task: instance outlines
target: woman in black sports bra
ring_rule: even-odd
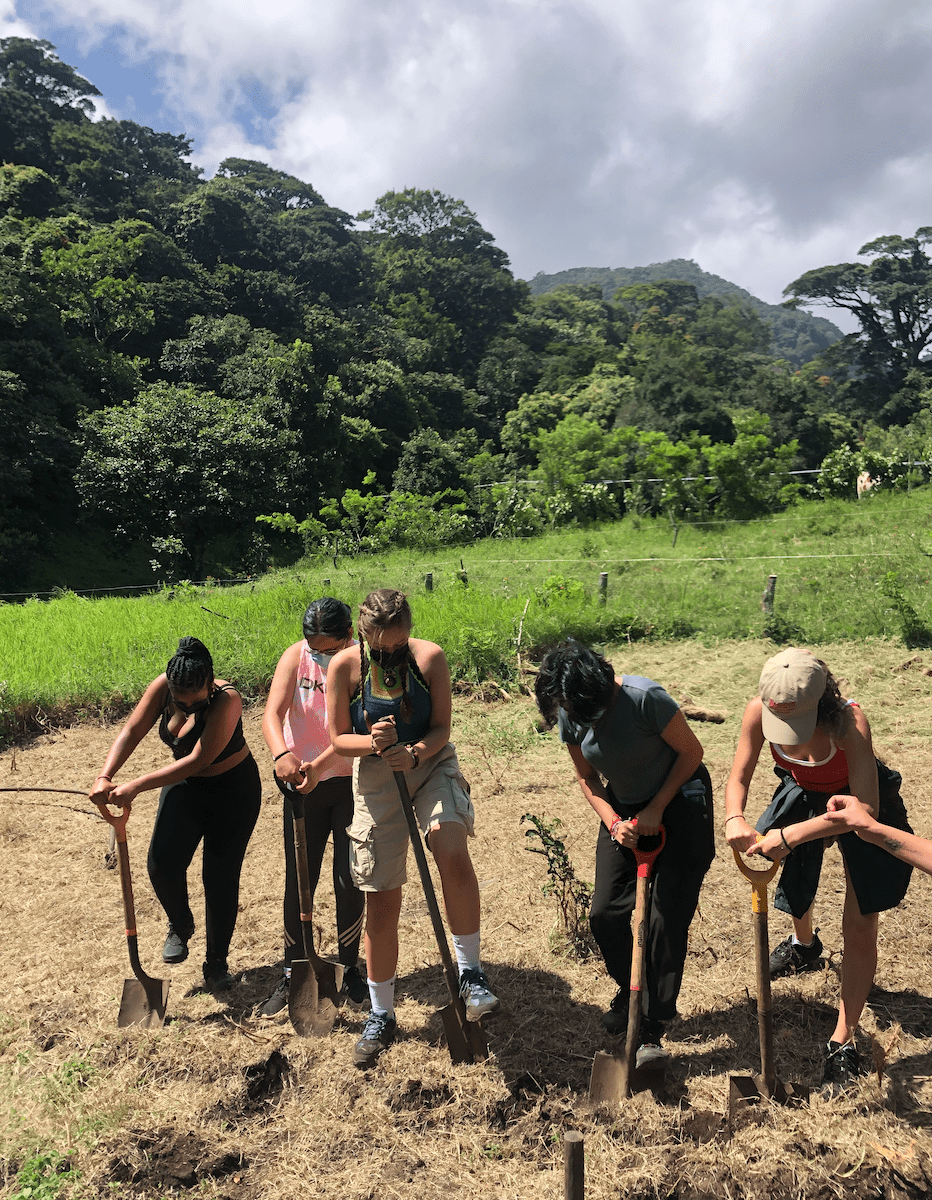
[[[210,653],[198,639],[185,636],[163,674],[153,680],[115,740],[89,796],[93,802],[116,805],[128,811],[139,792],[162,789],[148,856],[149,878],[170,922],[163,950],[163,961],[173,964],[185,961],[195,922],[189,904],[186,872],[199,843],[203,840],[203,879],[206,913],[206,957],[203,966],[205,985],[213,991],[229,990],[233,983],[226,961],[238,911],[240,873],[247,846],[259,814],[261,791],[259,774],[242,732],[242,701],[233,684],[215,678]],[[112,779],[157,721],[160,739],[172,750],[173,763],[116,785]]]

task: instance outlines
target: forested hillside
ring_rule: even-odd
[[[665,280],[633,274],[607,296],[601,280],[533,294],[465,202],[427,187],[387,192],[355,217],[329,204],[313,185],[261,162],[227,158],[210,180],[190,160],[190,140],[125,120],[93,119],[96,87],[58,59],[50,43],[7,37],[0,49],[0,592],[193,578],[255,570],[306,552],[339,556],[380,546],[454,544],[482,534],[508,536],[635,511],[668,513],[674,519],[761,513],[790,502],[801,486],[787,472],[828,464],[821,486],[845,492],[860,466],[895,486],[903,457],[923,458],[929,431],[926,346],[932,282],[927,229],[862,248],[874,261],[814,269],[788,287],[795,304],[822,298],[856,313],[864,332],[831,343],[823,320],[799,327],[822,332],[776,336],[750,297],[712,293],[678,261]]]
[[[692,284],[699,298],[718,297],[724,300],[736,298],[758,313],[771,333],[770,354],[800,367],[815,358],[844,336],[841,330],[825,318],[761,301],[739,286],[703,270],[693,260],[675,259],[642,267],[622,268],[573,268],[551,274],[539,272],[528,282],[533,296],[562,287],[598,284],[605,299],[610,300],[622,288],[638,283],[655,283],[673,279]]]

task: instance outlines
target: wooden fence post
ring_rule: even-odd
[[[608,574],[606,571],[599,574],[599,599],[598,601],[600,606],[605,606],[607,596]]]
[[[777,576],[772,574],[768,578],[767,584],[763,593],[761,605],[762,611],[766,614],[772,614],[774,609],[774,599]]]
[[[581,1133],[574,1131],[567,1131],[564,1136],[564,1200],[584,1200],[584,1139]]]
[[[433,591],[433,572],[428,572],[425,576],[425,588],[428,593]]]

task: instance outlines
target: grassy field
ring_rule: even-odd
[[[411,594],[417,633],[445,647],[455,680],[476,684],[493,677],[508,686],[514,674],[520,632],[522,651],[530,655],[567,634],[595,644],[693,638],[710,645],[722,639],[761,637],[813,645],[841,639],[898,638],[911,647],[932,640],[928,584],[932,568],[932,493],[927,487],[908,494],[872,496],[864,502],[807,502],[771,520],[672,527],[667,520],[637,518],[520,541],[490,540],[430,555],[407,552],[329,561],[312,560],[235,587],[179,585],[146,597],[94,599],[67,594],[52,600],[0,605],[0,734],[10,737],[84,715],[121,713],[164,666],[181,635],[194,633],[212,649],[219,675],[235,680],[247,695],[263,694],[282,648],[300,636],[300,616],[309,598],[330,592],[356,605],[374,586],[400,586]],[[777,575],[775,615],[766,618],[761,609],[761,595],[770,574]],[[599,603],[599,575],[608,575],[607,603]],[[433,575],[433,592],[425,591],[426,574]]]
[[[448,1200],[452,1193],[483,1200],[563,1200],[563,1135],[576,1130],[585,1136],[586,1200],[923,1200],[932,1190],[932,1021],[929,994],[931,878],[917,872],[903,903],[880,917],[879,969],[859,1033],[861,1051],[882,1066],[841,1097],[815,1093],[800,1109],[761,1104],[727,1129],[729,1074],[752,1075],[759,1067],[751,895],[720,835],[722,794],[744,708],[772,642],[680,640],[608,647],[615,668],[657,678],[678,701],[721,712],[722,723],[695,723],[716,792],[718,848],[692,926],[679,1014],[664,1038],[672,1056],[664,1091],[640,1093],[618,1108],[593,1108],[586,1096],[595,1051],[620,1048],[598,1021],[616,989],[597,956],[578,960],[561,954],[557,901],[542,892],[546,864],[528,849],[523,813],[558,820],[578,877],[593,880],[596,824],[556,735],[538,735],[528,697],[488,704],[467,693],[454,700],[453,736],[476,806],[476,836],[471,845],[483,906],[483,957],[505,1010],[488,1024],[491,1058],[475,1065],[452,1065],[437,1010],[447,999],[427,909],[411,861],[401,912],[397,1042],[367,1074],[350,1065],[362,1018],[344,1009],[328,1038],[301,1039],[286,1018],[262,1020],[257,1013],[281,971],[282,811],[260,732],[261,706],[246,710],[245,734],[260,763],[265,800],[246,858],[231,966],[238,980],[232,992],[214,998],[199,988],[204,904],[197,859],[188,873],[197,928],[188,962],[170,968],[159,961],[165,919],[147,878],[144,859],[158,796],[139,796],[128,829],[144,969],[171,981],[167,1023],[160,1031],[117,1027],[121,990],[129,973],[118,877],[105,867],[106,828],[80,797],[27,794],[0,798],[0,1195],[11,1200],[132,1200],[169,1195],[214,1200]],[[917,833],[932,835],[932,654],[879,641],[820,644],[826,659],[871,719],[877,751],[903,774],[903,795]],[[837,849],[827,850],[816,915],[827,957],[826,969],[773,983],[776,1068],[780,1080],[819,1085],[822,1048],[838,1004],[843,872]],[[87,788],[99,768],[115,730],[86,721],[0,753],[5,786]],[[321,954],[336,950],[330,863],[324,863],[313,917]],[[774,776],[762,761],[752,784],[749,809],[756,818],[771,795]],[[153,732],[133,757],[142,771],[164,762],[166,751]],[[771,945],[789,932],[786,917],[770,912]]]

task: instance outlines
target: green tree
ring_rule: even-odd
[[[0,38],[0,161],[37,166],[54,173],[54,161],[51,144],[53,126],[60,121],[75,123],[88,122],[93,106],[91,97],[100,95],[99,90],[58,58],[53,45],[49,41],[17,37]]]
[[[792,307],[822,305],[846,310],[856,317],[862,329],[855,343],[862,377],[860,392],[871,390],[886,403],[880,418],[885,422],[906,417],[919,405],[908,393],[897,404],[897,394],[901,392],[911,371],[930,372],[926,353],[932,340],[932,259],[926,249],[932,241],[932,227],[920,227],[911,238],[888,234],[863,245],[857,254],[871,260],[863,263],[844,263],[810,270],[787,286],[784,293]]]
[[[148,541],[157,550],[169,543],[176,548],[181,562],[195,575],[202,573],[209,545],[221,538],[242,538],[251,531],[260,511],[292,504],[300,461],[295,451],[296,437],[287,427],[287,413],[278,401],[233,402],[196,388],[159,384],[138,395],[134,401],[90,415],[82,424],[87,445],[75,479],[85,507],[107,522],[118,534]]]

